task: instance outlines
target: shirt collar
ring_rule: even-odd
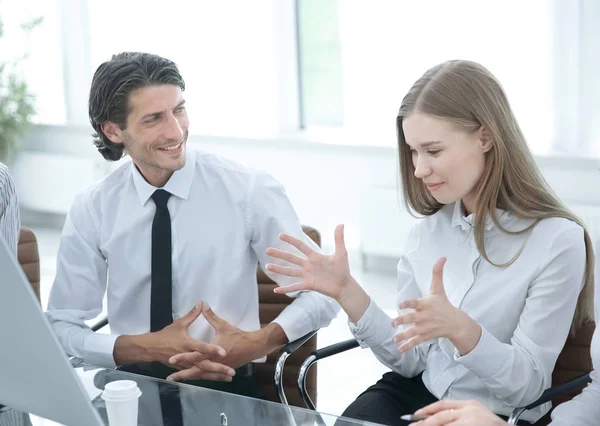
[[[460,226],[463,231],[467,231],[473,228],[474,214],[472,213],[467,216],[464,216],[464,208],[461,200],[455,202],[453,214],[452,219],[452,227]],[[496,226],[495,225],[491,217],[488,215],[486,218],[485,230],[489,231]],[[499,222],[505,211],[497,208],[497,215]]]
[[[180,198],[187,200],[188,198],[195,171],[195,150],[186,148],[186,164],[182,169],[175,171],[171,177],[162,189]],[[139,200],[143,207],[152,195],[158,188],[148,183],[141,174],[133,162],[131,164],[134,183]]]

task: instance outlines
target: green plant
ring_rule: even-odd
[[[32,117],[35,112],[34,97],[30,91],[26,82],[18,70],[19,63],[27,57],[26,53],[16,59],[0,61],[0,161],[7,163],[11,162],[18,148],[20,137],[25,134],[30,126]],[[42,18],[37,18],[20,26],[27,34],[42,22]],[[0,39],[4,34],[2,21],[0,18]]]

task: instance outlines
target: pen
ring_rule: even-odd
[[[431,416],[427,415],[416,415],[412,414],[414,415],[402,415],[401,418],[402,420],[409,421],[419,421],[427,419],[427,418]]]

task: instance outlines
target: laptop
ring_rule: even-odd
[[[0,404],[69,426],[104,426],[99,414],[92,404],[83,386],[46,318],[36,297],[14,254],[8,247],[4,240],[0,235]]]

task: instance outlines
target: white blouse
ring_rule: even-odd
[[[391,338],[405,327],[392,328],[390,318],[373,301],[357,324],[349,323],[350,329],[362,347],[369,347],[381,362],[403,376],[412,377],[422,373],[425,387],[439,399],[476,399],[498,414],[509,415],[515,408],[533,402],[551,385],[551,376],[556,360],[566,341],[583,281],[586,259],[583,229],[574,222],[560,218],[544,219],[527,235],[509,235],[502,232],[489,218],[486,225],[485,245],[489,260],[497,264],[507,263],[522,249],[520,256],[509,267],[497,267],[484,260],[475,245],[472,214],[464,218],[461,202],[445,206],[435,214],[424,219],[412,229],[397,269],[397,303],[413,298],[421,298],[429,293],[433,265],[442,255],[448,259],[444,269],[444,284],[449,300],[481,325],[482,331],[480,341],[468,355],[461,356],[449,340],[444,338],[430,340],[403,354],[397,352],[398,345]],[[512,231],[521,230],[531,223],[507,211],[498,211],[499,221],[504,228]],[[550,403],[525,413],[523,420],[535,421],[550,409]]]

